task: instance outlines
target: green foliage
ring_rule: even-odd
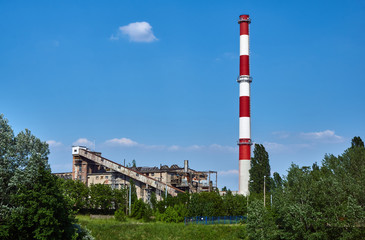
[[[73,226],[76,230],[76,232],[72,239],[73,240],[94,240],[94,238],[91,234],[91,231],[85,227],[83,227],[78,224],[74,224]]]
[[[112,199],[113,205],[115,209],[123,208],[125,211],[127,200],[127,189],[125,188],[121,189],[113,189],[112,192]]]
[[[220,216],[224,215],[223,202],[223,200],[219,193],[215,192],[204,192],[200,193],[195,193],[191,195],[190,204],[189,202],[188,208],[189,212],[189,216]]]
[[[247,211],[247,199],[245,196],[241,195],[233,195],[231,191],[229,189],[224,197],[223,195],[223,204],[224,214],[222,215],[229,216],[241,216],[246,215]]]
[[[326,155],[320,168],[317,164],[313,164],[312,168],[308,167],[300,167],[293,164],[289,170],[287,178],[283,182],[283,188],[275,191],[274,196],[273,210],[276,221],[279,236],[283,239],[361,239],[365,234],[365,198],[363,188],[365,185],[365,148],[361,146],[356,146],[353,145],[341,155],[337,157],[333,155]]]
[[[149,221],[151,216],[152,216],[152,211],[149,205],[145,203],[144,203],[142,199],[138,199],[140,200],[136,200],[132,205],[132,210],[131,217],[135,218],[136,219],[142,219],[146,221]]]
[[[190,194],[187,192],[183,193],[179,193],[178,196],[174,197],[173,197],[169,195],[161,201],[157,202],[156,207],[156,208],[160,213],[164,213],[167,208],[167,207],[171,206],[172,207],[176,205],[181,204],[185,206],[186,207],[188,207],[190,200]]]
[[[364,143],[360,137],[358,136],[356,136],[352,139],[351,144],[351,148],[357,147],[361,147],[364,148]]]
[[[64,197],[62,193],[60,184],[51,173],[48,163],[48,144],[35,137],[29,130],[22,131],[16,137],[3,115],[0,115],[0,239],[72,239],[75,235],[75,231],[72,225],[74,221],[69,203]]]
[[[156,193],[154,192],[151,193],[150,202],[151,206],[153,211],[155,211],[157,207],[157,202],[158,202],[157,200]]]
[[[49,171],[39,166],[37,177],[33,185],[29,186],[23,185],[19,187],[17,194],[12,196],[12,202],[16,205],[21,207],[12,212],[10,221],[11,229],[10,237],[15,238],[20,237],[30,239],[56,239],[69,238],[74,234],[74,230],[72,226],[73,217],[69,215],[71,206],[66,201],[63,196],[56,179]]]
[[[78,180],[75,181],[70,179],[66,180],[59,178],[58,180],[61,184],[64,196],[68,199],[72,206],[75,211],[79,211],[80,209],[84,209],[88,207],[89,203],[88,204],[89,198],[89,189],[85,184]]]
[[[271,212],[266,209],[262,200],[252,200],[249,205],[248,213],[247,232],[250,239],[263,240],[276,239],[276,228],[274,219]]]
[[[280,173],[274,172],[273,174],[272,185],[271,183],[272,189],[281,189],[283,186],[283,181],[280,175],[278,174]]]
[[[105,184],[94,184],[90,186],[90,204],[92,208],[96,209],[100,209],[105,211],[111,208],[112,207],[113,197],[112,190],[110,186]]]
[[[168,223],[174,223],[183,222],[185,217],[186,217],[188,212],[186,208],[183,204],[178,204],[174,206],[169,206],[164,213],[160,214],[158,212],[156,217],[158,221],[160,221]]]
[[[120,222],[125,222],[126,220],[126,216],[124,210],[125,209],[120,208],[116,210],[114,214],[115,219]]]
[[[136,201],[138,200],[136,189],[136,187],[134,182],[131,178],[130,182],[131,194],[131,202],[132,204]],[[129,193],[129,188],[128,190],[128,195]]]
[[[255,156],[251,158],[250,181],[251,179],[249,186],[251,194],[252,193],[263,193],[264,181],[264,176],[266,176],[265,185],[266,183],[266,192],[270,192],[270,182],[271,184],[270,175],[270,171],[269,156],[267,152],[262,144],[255,144],[254,151],[253,150],[254,155]]]

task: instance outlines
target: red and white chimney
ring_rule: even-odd
[[[238,22],[240,26],[240,74],[237,80],[239,84],[239,91],[240,95],[239,106],[239,139],[238,143],[239,147],[239,194],[243,194],[246,197],[249,193],[249,182],[250,178],[249,173],[251,161],[251,131],[250,108],[250,83],[252,82],[252,78],[250,77],[249,58],[249,28],[250,20],[249,15],[240,15]]]

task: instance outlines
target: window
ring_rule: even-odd
[[[96,176],[97,181],[99,178],[99,176]]]
[[[151,176],[154,176],[154,173],[151,173]]]
[[[108,176],[105,176],[105,179],[108,179]]]
[[[100,179],[103,179],[103,176],[101,176]]]

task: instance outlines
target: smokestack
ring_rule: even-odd
[[[240,95],[239,106],[239,139],[238,143],[239,147],[239,194],[243,194],[246,197],[249,193],[249,181],[250,177],[249,174],[251,158],[251,132],[250,109],[250,83],[252,82],[252,78],[250,77],[249,60],[249,25],[251,21],[248,15],[240,15],[238,22],[240,26],[240,74],[237,80],[239,84],[239,91]]]
[[[187,173],[188,171],[188,160],[184,160],[184,172]]]

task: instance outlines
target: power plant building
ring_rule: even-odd
[[[72,148],[73,162],[73,166],[72,173],[58,173],[54,175],[67,179],[80,180],[88,186],[95,184],[107,184],[114,188],[119,189],[129,187],[132,180],[135,186],[138,198],[142,198],[144,201],[148,201],[152,192],[156,194],[157,199],[160,200],[167,194],[175,196],[179,193],[187,191],[191,193],[197,192],[212,191],[217,189],[217,171],[196,171],[188,167],[188,160],[184,160],[184,167],[180,167],[175,164],[169,167],[166,165],[160,165],[160,167],[127,167],[112,161],[103,157],[100,152],[90,151],[87,147],[76,146]]]

